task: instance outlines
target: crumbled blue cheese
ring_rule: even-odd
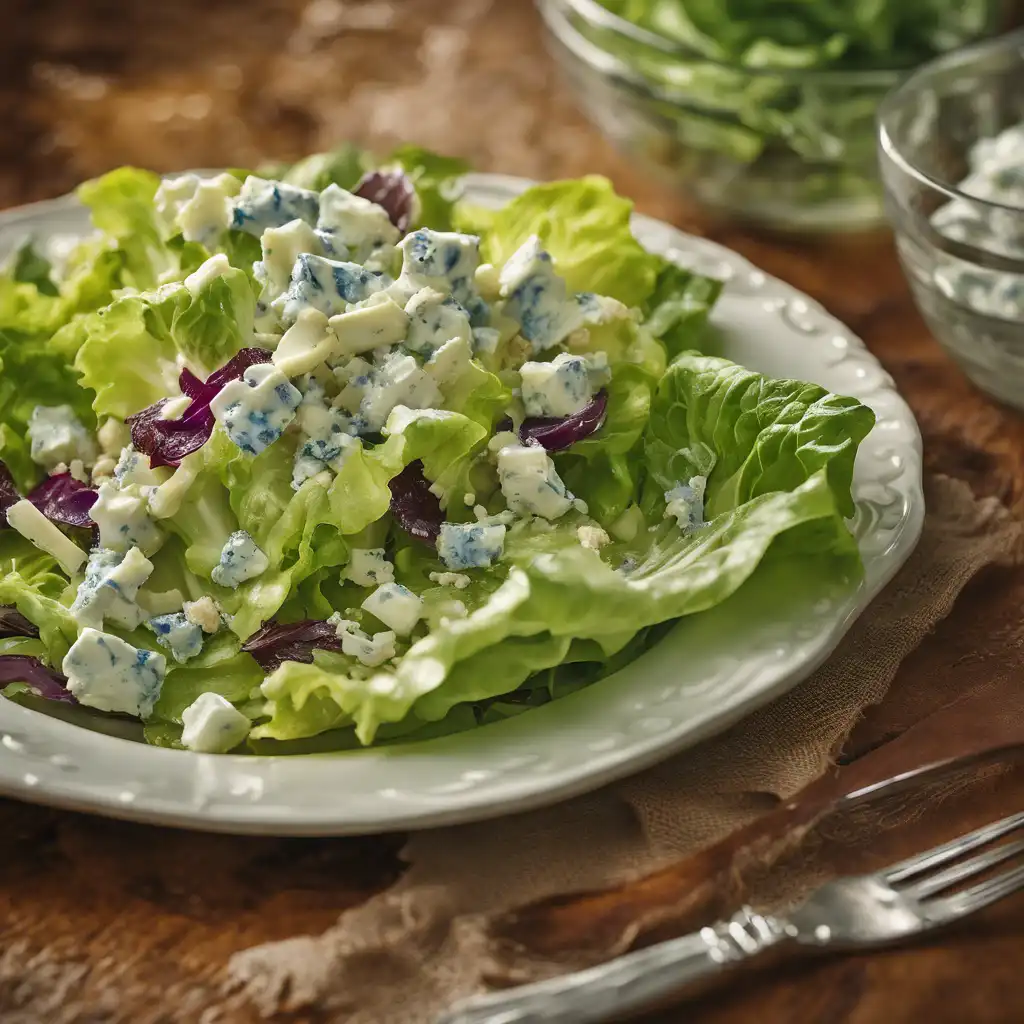
[[[595,525],[584,525],[577,528],[577,537],[582,547],[594,550],[598,550],[612,540],[609,535],[602,527]]]
[[[589,403],[593,395],[589,369],[586,360],[581,356],[561,353],[550,362],[525,362],[520,369],[522,399],[527,416],[561,418],[571,416],[585,408]]]
[[[364,301],[387,286],[390,279],[354,263],[334,261],[311,254],[300,254],[295,261],[287,290],[272,302],[271,306],[285,324],[293,323],[303,309],[313,308],[330,317],[342,312],[350,305]]]
[[[97,432],[97,436],[102,452],[107,455],[119,455],[124,447],[130,444],[131,440],[129,427],[119,419],[110,416],[102,423]]]
[[[441,586],[451,586],[459,590],[467,588],[472,582],[471,577],[462,573],[450,572],[430,572],[429,579]]]
[[[489,355],[496,352],[502,336],[498,329],[490,327],[478,327],[473,329],[472,334],[473,351],[478,354]]]
[[[320,211],[317,226],[318,232],[333,255],[365,265],[372,269],[387,270],[393,260],[395,243],[399,240],[399,231],[391,222],[386,210],[377,204],[332,184],[320,194]]]
[[[233,269],[226,255],[222,253],[218,253],[205,261],[192,273],[185,278],[183,284],[191,296],[195,297],[214,281],[227,274]]]
[[[100,547],[115,551],[126,551],[132,547],[138,547],[146,554],[153,554],[162,545],[163,535],[149,515],[149,502],[158,487],[159,479],[150,467],[149,457],[130,446],[124,447],[112,478],[104,481],[98,489],[98,498],[90,511],[90,516],[100,529]]]
[[[503,524],[466,523],[452,523],[444,522],[436,544],[439,556],[448,569],[453,570],[491,566],[500,558],[503,552],[506,528]]]
[[[70,576],[76,573],[86,559],[86,553],[70,540],[27,499],[21,499],[7,509],[6,521],[9,526],[35,546],[53,557]]]
[[[375,667],[396,656],[396,634],[392,631],[377,632],[371,636],[362,630],[356,622],[343,618],[336,612],[328,621],[335,625],[337,635],[342,643],[342,652],[346,655],[353,657],[368,667]]]
[[[394,566],[386,557],[384,548],[375,548],[367,549],[353,548],[350,553],[350,559],[345,571],[345,578],[360,586],[369,587],[394,581]]]
[[[277,368],[270,364],[257,364],[246,368],[242,380],[234,380],[225,385],[209,404],[215,418],[224,428],[230,440],[242,450],[253,455],[259,454],[278,439],[295,417],[302,395]]]
[[[269,228],[280,227],[295,219],[300,219],[312,226],[316,224],[319,213],[319,198],[318,193],[276,181],[271,181],[250,175],[243,184],[239,193],[231,203],[232,216],[231,228],[244,231],[259,238]]]
[[[390,582],[382,584],[362,603],[361,608],[375,617],[399,636],[408,636],[413,630],[423,614],[423,600],[407,588],[397,583]]]
[[[257,314],[265,314],[271,303],[286,291],[290,282],[293,269],[299,256],[304,253],[319,256],[325,255],[321,240],[311,226],[301,219],[294,219],[279,227],[267,228],[261,236],[262,259],[253,264],[254,277],[261,286]]]
[[[330,329],[326,315],[313,308],[308,308],[301,311],[293,325],[282,336],[272,356],[273,364],[287,377],[293,377],[308,373],[319,367],[335,354],[337,349],[337,338]]]
[[[482,298],[489,302],[493,302],[500,296],[500,272],[493,264],[487,263],[477,267],[474,276],[474,283]]]
[[[706,478],[702,476],[691,477],[687,485],[680,483],[665,493],[666,508],[664,514],[665,518],[674,517],[681,529],[688,532],[704,525],[703,508]]]
[[[250,720],[221,695],[213,692],[207,692],[202,694],[182,712],[183,730],[181,740],[183,746],[192,751],[206,753],[226,753],[244,741],[248,735],[251,724]]]
[[[131,630],[135,628],[148,616],[136,601],[139,590],[153,572],[153,565],[137,547],[125,553],[98,548],[90,552],[84,579],[79,585],[69,612],[79,625],[100,628],[105,620]]]
[[[176,663],[184,663],[201,653],[203,644],[203,629],[190,621],[182,611],[154,616],[145,622],[146,627],[154,633],[158,644],[168,649]]]
[[[353,359],[350,365],[358,371],[339,396],[339,404],[355,414],[354,426],[359,433],[376,433],[382,429],[390,413],[396,406],[403,405],[413,409],[428,409],[442,405],[443,397],[432,377],[421,368],[414,357],[397,351],[388,354],[380,364],[372,367],[359,359]]]
[[[504,300],[502,313],[519,322],[522,335],[530,342],[535,352],[540,352],[558,344],[584,324],[584,311],[575,299],[569,297],[566,283],[555,271],[552,257],[543,249],[538,236],[531,236],[507,262],[500,275],[501,294]]]
[[[292,486],[296,490],[307,480],[329,469],[339,472],[350,454],[361,446],[361,442],[352,435],[352,426],[349,418],[340,411],[327,404],[324,390],[314,378],[310,378],[297,414],[297,422],[303,433],[303,438],[296,451],[293,473]]]
[[[120,638],[93,628],[85,628],[63,659],[62,670],[67,679],[67,688],[81,704],[104,711],[124,713],[143,718],[150,715],[159,696],[166,670],[166,663],[163,656],[148,650],[135,648]]]
[[[214,599],[208,596],[204,596],[194,601],[183,603],[183,613],[188,621],[200,627],[204,633],[213,634],[219,630],[221,623],[221,617],[219,608]]]
[[[408,301],[404,308],[409,320],[406,347],[422,356],[427,357],[451,339],[460,338],[468,340],[473,336],[468,313],[449,295],[429,287],[418,290]]]
[[[519,515],[535,515],[551,520],[561,517],[573,506],[574,496],[568,492],[547,452],[540,446],[510,445],[499,449],[497,462],[499,481],[509,509]]]
[[[235,590],[241,583],[259,576],[269,567],[269,560],[266,555],[255,543],[252,537],[245,531],[236,531],[228,538],[221,551],[218,565],[213,568],[211,575],[212,582]]]
[[[97,448],[93,438],[68,405],[49,406],[37,405],[32,411],[26,432],[30,441],[30,455],[33,461],[49,470],[61,463],[69,463],[74,459],[80,459],[89,466],[96,460]]]
[[[159,410],[159,419],[166,421],[180,419],[192,404],[192,399],[185,395],[180,395],[166,400]]]
[[[232,199],[240,190],[240,184],[234,176],[223,173],[211,178],[202,178],[194,174],[186,174],[163,180],[154,197],[154,203],[158,216],[169,231],[179,231],[186,241],[199,243],[210,249],[216,244],[221,234],[232,225]]]
[[[425,365],[425,371],[435,382],[442,391],[446,391],[460,380],[469,369],[472,361],[472,354],[469,340],[457,336],[446,342],[434,352]]]
[[[343,356],[357,355],[376,349],[388,347],[404,339],[409,328],[410,321],[404,310],[385,293],[378,293],[371,296],[365,301],[343,313],[331,317],[329,323],[337,339],[337,350]]]
[[[476,289],[475,274],[480,264],[480,239],[476,236],[446,232],[438,232],[424,228],[407,235],[399,245],[403,256],[402,270],[399,278],[389,289],[396,299],[405,302],[413,297],[417,291],[427,288],[449,295],[465,309],[473,326],[485,326],[488,320],[489,308]]]

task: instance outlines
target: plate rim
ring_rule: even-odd
[[[152,747],[92,732],[6,701],[0,702],[0,795],[117,818],[204,831],[277,835],[347,835],[441,826],[493,818],[551,804],[588,792],[651,766],[721,732],[802,682],[830,656],[859,616],[909,558],[922,532],[924,512],[922,439],[916,419],[890,377],[853,332],[797,288],[765,272],[733,250],[643,214],[633,214],[633,227],[643,244],[697,270],[725,277],[728,293],[751,288],[770,310],[773,304],[794,331],[810,336],[826,332],[840,351],[837,362],[852,361],[865,374],[874,374],[870,397],[885,403],[906,434],[904,460],[897,476],[903,488],[904,512],[872,581],[862,584],[820,637],[813,654],[743,699],[680,722],[664,735],[628,745],[590,769],[584,765],[554,777],[540,775],[533,785],[522,785],[497,799],[482,785],[454,790],[446,799],[385,801],[386,813],[345,814],[344,805],[332,804],[296,815],[288,805],[261,803],[263,784],[278,773],[277,765],[356,757],[368,762],[446,742],[438,741],[331,756],[209,755]],[[124,744],[123,751],[168,767],[181,778],[181,792],[174,798],[132,789],[132,757],[126,755],[124,787],[96,786],[54,747],[78,738],[77,746]],[[75,213],[82,208],[72,194],[0,211],[0,232],[8,233],[55,215]],[[506,202],[535,182],[507,175],[473,174],[465,176],[465,195],[468,200]],[[535,718],[544,708],[487,729],[500,730]],[[49,751],[32,733],[53,739]],[[554,703],[563,707],[578,694]],[[667,244],[649,245],[659,235]]]

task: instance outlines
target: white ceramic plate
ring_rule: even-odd
[[[576,694],[505,722],[441,740],[341,754],[284,758],[203,755],[149,746],[89,731],[0,699],[0,792],[25,799],[121,817],[209,830],[282,834],[352,834],[446,824],[504,814],[559,800],[636,771],[713,735],[801,681],[828,656],[858,614],[910,555],[922,528],[921,443],[916,422],[888,376],[859,340],[815,303],[722,247],[642,216],[635,219],[635,233],[647,247],[728,282],[712,317],[725,355],[762,372],[810,380],[871,405],[879,420],[858,455],[854,488],[858,511],[853,527],[866,565],[865,582],[853,593],[826,582],[800,608],[781,600],[769,581],[744,588],[724,606],[681,622],[662,642],[622,671]],[[0,214],[0,256],[29,232],[38,239],[87,231],[85,211],[70,197]],[[477,202],[499,207],[529,183],[517,178],[471,176],[467,196]],[[753,624],[738,633],[736,622]]]

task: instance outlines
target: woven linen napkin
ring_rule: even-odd
[[[905,567],[862,616],[828,662],[806,682],[720,736],[636,776],[557,806],[502,819],[412,834],[402,854],[409,868],[391,888],[348,912],[327,932],[264,945],[236,954],[229,966],[231,1000],[253,1004],[265,1015],[310,1009],[328,1020],[358,1024],[428,1024],[453,1001],[485,989],[488,981],[522,982],[570,969],[589,957],[511,953],[495,939],[496,923],[515,908],[561,894],[598,889],[646,874],[749,824],[825,774],[867,708],[883,700],[901,662],[951,610],[958,594],[979,570],[991,564],[1013,564],[1021,554],[1021,527],[994,499],[976,501],[964,483],[936,476],[926,484],[927,517],[921,542]]]

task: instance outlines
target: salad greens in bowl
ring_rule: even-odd
[[[885,222],[875,155],[875,116],[880,101],[916,65],[998,29],[1006,13],[1003,0],[878,0],[870,3],[824,0],[795,4],[786,0],[538,0],[554,50],[590,117],[618,144],[678,184],[708,208],[778,229],[805,231],[862,229]]]
[[[810,383],[768,377],[702,351],[703,327],[721,284],[644,250],[630,230],[631,205],[599,177],[534,186],[497,211],[474,206],[458,196],[462,164],[407,147],[381,163],[348,148],[285,167],[169,176],[123,167],[79,188],[96,231],[79,243],[19,248],[0,277],[0,674],[4,697],[61,715],[76,703],[105,731],[111,721],[141,721],[149,743],[207,752],[299,753],[410,740],[485,726],[582,688],[640,656],[675,622],[722,604],[753,576],[806,558],[841,583],[858,579],[861,558],[848,526],[855,455],[875,420],[867,406]]]

